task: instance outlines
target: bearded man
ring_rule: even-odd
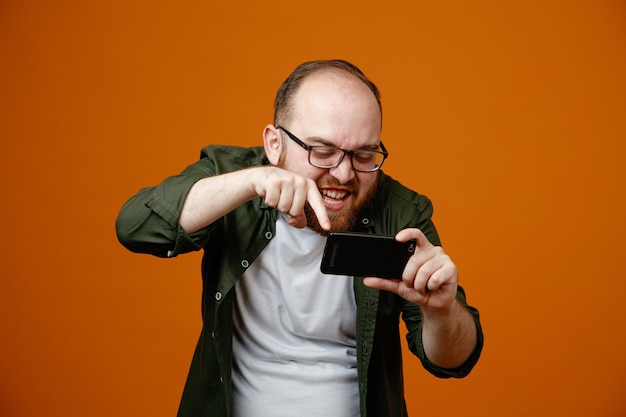
[[[381,140],[382,113],[378,88],[354,65],[340,59],[302,63],[284,82],[276,95],[274,121],[263,129],[263,147],[209,146],[203,149],[200,160],[154,187],[142,189],[123,206],[116,223],[119,241],[131,251],[166,257],[203,249],[203,327],[180,404],[179,416],[279,417],[300,415],[309,417],[406,416],[399,325],[400,316],[406,323],[409,346],[427,371],[440,378],[465,377],[477,363],[484,340],[477,310],[466,303],[465,291],[458,285],[457,268],[441,247],[432,219],[432,202],[386,175],[380,168],[389,154]],[[329,231],[350,231],[395,236],[396,241],[416,240],[416,249],[404,268],[402,279],[324,275],[319,269],[326,238]]]

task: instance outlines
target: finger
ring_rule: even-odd
[[[290,206],[286,212],[291,216],[296,217],[300,217],[304,215],[304,208],[306,200],[307,194],[307,187],[296,187],[293,192],[291,199]]]
[[[266,203],[269,207],[273,207],[278,208],[281,202],[281,197],[285,188],[285,183],[282,171],[278,170],[277,172],[271,171],[267,174],[264,184],[263,189],[263,195]]]
[[[371,277],[363,278],[363,283],[368,287],[391,292],[398,294],[400,287],[400,281],[380,278]]]
[[[431,259],[420,266],[417,272],[414,282],[414,288],[423,291],[434,289],[430,287],[435,287],[435,283],[429,283],[432,276],[440,267],[436,259]]]
[[[396,234],[395,239],[400,242],[405,242],[412,239],[415,239],[417,248],[423,249],[432,246],[432,245],[422,231],[416,228],[409,228],[402,230]]]
[[[303,228],[307,225],[306,216],[304,215],[300,215],[298,216],[290,216],[288,223],[290,225],[299,228]]]
[[[319,191],[316,186],[310,187],[307,194],[307,200],[309,204],[316,216],[321,227],[325,230],[330,230],[331,226],[327,211],[321,195]]]
[[[424,280],[422,267],[428,262],[436,256],[436,251],[433,251],[434,247],[423,249],[416,248],[415,252],[408,260],[403,272],[403,280],[408,287],[418,289],[424,291],[427,280]],[[420,275],[420,270],[422,270],[422,275]]]
[[[280,199],[280,190],[276,188],[272,187],[270,187],[266,190],[264,198],[265,200],[265,204],[270,207],[275,207],[277,206]]]
[[[372,277],[363,278],[364,285],[371,288],[392,292],[409,301],[418,304],[423,304],[428,297],[428,293],[421,293],[410,287],[407,287],[403,281],[392,280]]]
[[[430,291],[436,291],[442,288],[442,286],[450,284],[456,285],[458,280],[456,266],[451,262],[444,262],[437,268],[431,273],[428,279],[426,288]]]
[[[447,284],[456,283],[457,277],[456,267],[447,255],[440,255],[427,262],[419,268],[415,281],[416,281],[415,285],[422,287],[427,290],[434,291],[438,290],[442,285]]]
[[[280,185],[279,192],[279,198],[277,203],[275,207],[280,211],[284,213],[289,213],[290,208],[291,210],[294,194],[296,189],[294,185],[291,181],[285,181]]]

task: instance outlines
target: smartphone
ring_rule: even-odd
[[[409,259],[415,251],[416,240],[404,242],[397,242],[393,236],[388,236],[349,232],[332,232],[328,234],[321,265],[321,272],[328,274],[347,275],[365,277],[377,277],[391,279],[401,279],[403,271]]]

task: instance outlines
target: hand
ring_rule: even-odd
[[[456,267],[440,246],[433,246],[419,229],[404,229],[395,236],[397,241],[404,242],[412,239],[416,239],[416,250],[409,260],[403,272],[402,281],[368,277],[364,279],[364,284],[369,287],[393,292],[405,299],[421,306],[438,310],[451,309],[455,303],[458,279]]]
[[[306,217],[304,211],[305,203],[308,202],[316,216],[321,227],[325,230],[330,230],[330,222],[324,202],[315,182],[311,179],[277,167],[265,167],[264,172],[256,174],[255,189],[257,195],[264,197],[265,202],[268,206],[273,207],[290,216],[288,223],[293,226],[301,228],[306,226]]]

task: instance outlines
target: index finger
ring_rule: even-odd
[[[330,222],[326,208],[323,201],[320,193],[317,187],[310,187],[307,194],[307,201],[315,214],[321,227],[325,230],[331,230]]]
[[[410,228],[408,229],[404,229],[396,234],[395,239],[401,242],[405,242],[412,239],[415,239],[417,248],[424,248],[432,245],[428,239],[420,229],[414,228]]]

